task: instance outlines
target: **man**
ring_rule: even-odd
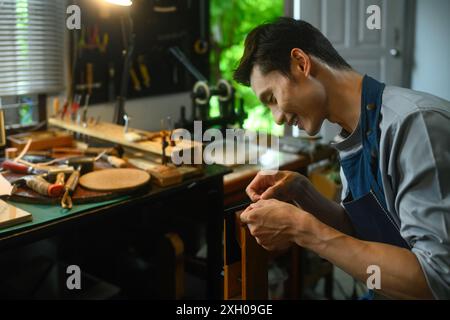
[[[251,87],[262,103],[268,106],[278,124],[296,125],[311,135],[317,134],[325,118],[340,125],[343,141],[335,144],[340,156],[344,191],[342,205],[331,202],[320,195],[306,178],[296,173],[283,171],[273,175],[259,174],[245,190],[253,202],[241,215],[241,221],[247,224],[252,234],[263,247],[270,250],[284,249],[293,243],[311,250],[365,283],[369,265],[379,266],[381,273],[380,293],[391,298],[412,299],[450,299],[450,102],[427,94],[385,85],[367,76],[360,75],[350,67],[320,32],[308,23],[288,18],[280,18],[274,22],[256,27],[246,38],[244,54],[234,76],[237,81]],[[299,206],[291,205],[293,199]]]

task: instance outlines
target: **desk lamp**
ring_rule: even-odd
[[[128,117],[125,111],[125,102],[127,93],[129,77],[129,71],[135,45],[135,38],[136,36],[134,32],[133,20],[131,16],[130,8],[132,5],[132,0],[102,0],[106,3],[123,7],[128,7],[125,14],[121,16],[121,27],[124,46],[123,57],[124,60],[120,88],[120,92],[116,102],[113,122],[120,125],[124,125]]]

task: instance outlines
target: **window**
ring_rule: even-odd
[[[284,0],[229,0],[225,1],[221,0],[211,0],[211,33],[213,39],[211,53],[211,77],[212,83],[216,83],[218,79],[223,78],[230,81],[232,80],[232,74],[243,52],[245,37],[253,28],[262,23],[283,15],[284,5]],[[244,98],[245,105],[245,109],[249,116],[244,124],[244,128],[252,130],[260,130],[279,135],[283,135],[283,126],[278,126],[273,120],[269,109],[263,106],[258,100],[251,89],[234,83],[236,90],[236,96]],[[211,101],[211,116],[218,116],[218,106],[214,107],[213,101]]]
[[[58,0],[0,0],[0,96],[5,114],[6,125],[29,125],[36,121],[37,95],[62,91],[64,82],[64,61],[65,1]]]

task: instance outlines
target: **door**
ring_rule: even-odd
[[[300,5],[294,6],[299,12],[293,12],[294,16],[306,21],[318,28],[330,41],[337,50],[355,70],[363,74],[367,74],[389,85],[405,86],[403,72],[404,24],[406,8],[404,0],[389,1],[385,0],[299,0]],[[368,29],[366,22],[374,13],[365,11],[372,5],[380,7],[381,29]]]

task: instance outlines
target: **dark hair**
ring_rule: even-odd
[[[351,69],[351,66],[342,58],[329,41],[321,32],[310,24],[304,21],[285,17],[281,17],[272,22],[260,25],[253,29],[246,37],[244,53],[241,59],[238,67],[234,72],[234,79],[238,82],[248,86],[250,85],[250,77],[252,70],[255,65],[259,66],[264,74],[276,70],[290,77],[290,53],[293,48],[298,48],[302,50],[306,53],[320,59],[328,65],[337,69]]]

